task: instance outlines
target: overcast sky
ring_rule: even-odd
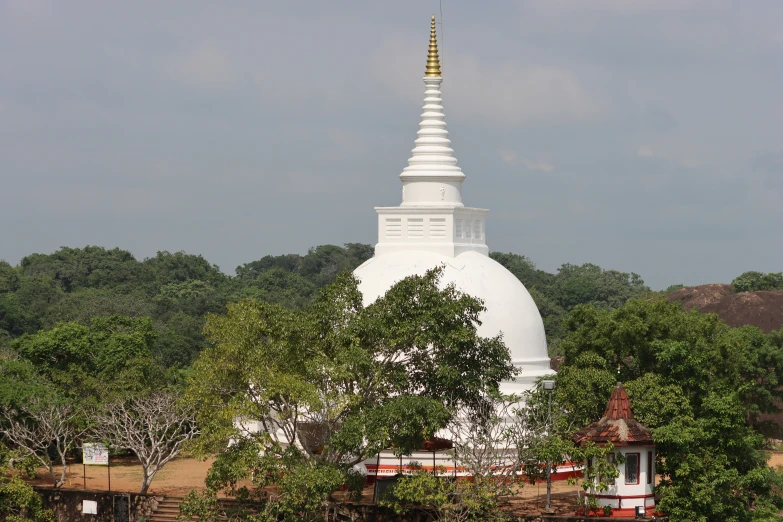
[[[438,0],[350,1],[72,1],[0,0],[0,257],[14,264],[31,252],[50,253],[62,245],[122,247],[142,259],[163,250],[199,253],[231,274],[236,266],[270,254],[301,253],[320,243],[377,242],[374,207],[400,204],[400,174],[413,146],[421,109],[430,13],[438,10]],[[443,96],[450,137],[466,179],[463,195],[466,204],[490,209],[486,232],[490,249],[524,254],[549,272],[564,263],[597,263],[603,267],[637,272],[653,287],[728,281],[745,270],[782,271],[783,263],[783,2],[705,0],[486,1],[444,0]]]

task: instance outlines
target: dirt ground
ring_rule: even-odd
[[[110,468],[103,466],[83,466],[79,464],[75,464],[69,467],[67,484],[63,487],[77,489],[100,490],[105,491],[109,489],[109,472],[112,491],[136,492],[140,490],[142,475],[138,461],[133,458],[112,458]],[[203,461],[182,458],[171,461],[154,477],[149,490],[150,493],[172,496],[183,496],[192,490],[203,490],[206,474],[214,459]],[[39,469],[38,478],[32,482],[37,485],[52,485],[48,475],[44,469]]]
[[[129,458],[118,459],[113,458],[110,469],[104,466],[84,466],[76,464],[70,467],[65,488],[84,489],[86,470],[86,490],[108,490],[109,483],[108,470],[111,474],[111,490],[130,492],[139,491],[141,483],[141,469],[136,460]],[[173,460],[158,473],[151,484],[150,493],[172,496],[183,496],[192,490],[203,490],[206,473],[214,460],[201,461],[183,458]],[[538,512],[545,506],[546,492],[546,483],[541,483],[534,485],[526,485],[519,490],[518,494],[507,500],[514,512]],[[560,512],[573,509],[576,503],[578,487],[569,485],[564,480],[552,484],[552,505]],[[769,461],[770,466],[783,466],[783,452],[774,452]],[[41,468],[38,479],[32,482],[39,485],[51,485],[47,474]],[[364,490],[362,501],[370,502],[372,498],[372,486]]]

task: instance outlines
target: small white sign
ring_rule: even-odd
[[[97,514],[97,501],[87,500],[83,500],[83,514]]]
[[[109,465],[109,457],[108,448],[104,445],[100,443],[83,443],[83,463],[86,465]]]

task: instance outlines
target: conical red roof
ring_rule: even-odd
[[[613,392],[610,398],[603,416],[613,420],[626,419],[635,419],[631,409],[629,397],[622,384],[618,383]]]
[[[615,447],[629,445],[654,445],[651,431],[635,419],[631,407],[630,400],[622,384],[618,383],[611,396],[602,418],[579,431],[574,435],[573,441],[582,446],[588,441],[601,445],[611,442]]]

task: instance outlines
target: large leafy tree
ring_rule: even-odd
[[[159,287],[167,284],[195,280],[203,281],[212,284],[218,284],[224,282],[226,277],[217,266],[209,263],[206,259],[199,255],[188,254],[182,251],[174,253],[166,251],[158,251],[155,257],[145,259],[142,263],[147,276],[154,280]]]
[[[7,396],[14,397],[13,389],[24,390],[35,386],[40,382],[47,382],[56,387],[61,395],[84,406],[97,403],[109,394],[143,390],[147,386],[168,382],[171,378],[153,355],[152,350],[156,340],[156,334],[149,318],[132,318],[123,316],[94,317],[89,327],[78,323],[62,323],[53,329],[24,335],[12,343],[13,352],[0,360],[0,371],[12,379]],[[28,371],[27,363],[34,368],[34,372]]]
[[[583,265],[564,264],[559,268],[554,284],[559,304],[568,310],[579,304],[592,304],[600,308],[616,308],[623,305],[628,299],[639,296],[649,291],[644,282],[638,274],[621,272],[614,270],[605,270],[596,265],[588,263]]]
[[[314,503],[321,507],[334,488],[350,480],[351,466],[389,446],[404,454],[422,445],[424,440],[446,425],[458,405],[477,405],[514,371],[501,337],[483,338],[476,333],[482,302],[458,292],[453,286],[440,287],[440,270],[400,281],[373,304],[364,308],[356,279],[347,274],[339,276],[310,307],[294,311],[273,305],[248,300],[229,305],[225,315],[209,315],[205,332],[212,346],[205,350],[195,364],[189,396],[197,405],[197,420],[203,431],[195,447],[200,453],[219,452],[209,480],[213,490],[228,487],[250,475],[259,487],[274,481],[283,492],[278,508],[292,515]],[[296,477],[311,477],[307,485]],[[296,500],[309,497],[307,506]]]
[[[141,357],[149,357],[156,335],[149,318],[132,318],[124,316],[95,317],[91,325],[87,326],[74,322],[61,324],[51,330],[23,336],[14,342],[13,348],[24,358],[32,362],[41,372],[49,377],[65,372],[78,371],[90,375],[101,375],[107,378],[113,377],[130,360]]]
[[[96,246],[87,246],[83,248],[74,248],[64,247],[51,254],[32,254],[22,259],[20,263],[20,268],[23,274],[29,276],[46,276],[52,278],[62,285],[63,289],[68,292],[81,288],[94,288],[121,285],[131,283],[138,283],[143,269],[130,252],[116,248],[110,250]]]
[[[624,381],[639,421],[652,428],[658,449],[658,472],[663,476],[657,491],[663,495],[660,506],[675,520],[703,521],[718,520],[736,521],[769,520],[781,499],[774,495],[771,484],[777,479],[775,472],[767,467],[763,431],[768,427],[759,421],[759,414],[775,412],[783,397],[783,351],[775,335],[765,335],[752,326],[734,330],[721,322],[717,316],[684,310],[680,304],[658,298],[629,300],[622,308],[602,311],[594,306],[577,306],[567,321],[569,333],[562,343],[565,354],[564,364],[557,376],[556,400],[568,409],[570,417],[584,425],[598,418],[616,380]]]

